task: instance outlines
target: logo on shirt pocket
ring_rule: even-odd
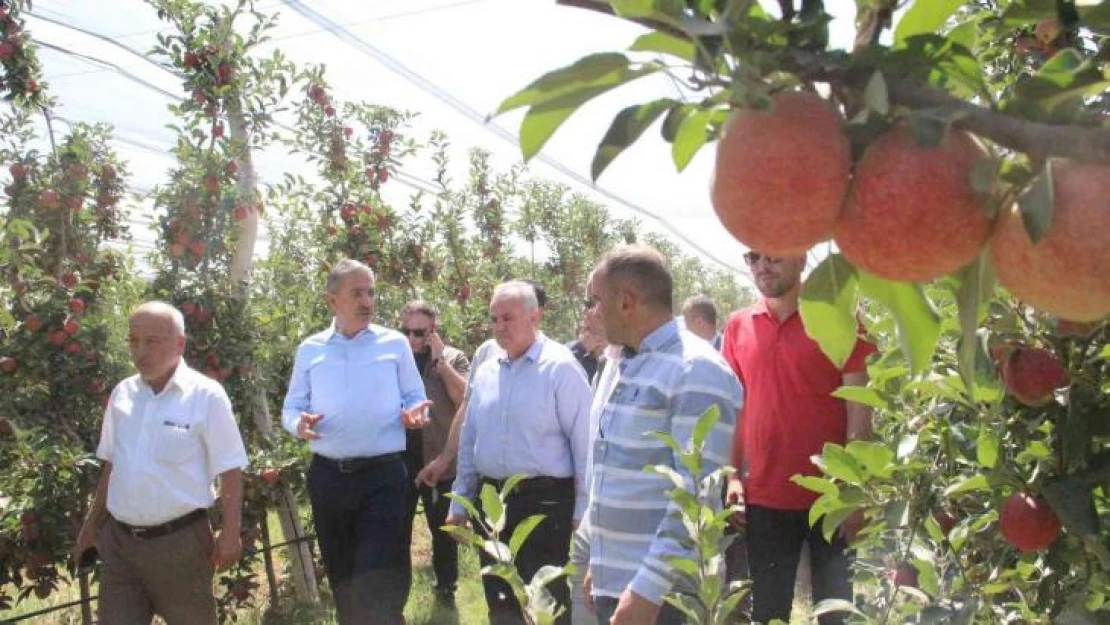
[[[164,419],[156,435],[156,439],[154,444],[155,460],[168,465],[179,465],[192,459],[198,452],[199,442],[191,424],[175,419]]]

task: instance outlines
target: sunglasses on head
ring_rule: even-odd
[[[410,336],[417,338],[422,338],[426,337],[429,331],[428,329],[420,329],[404,327],[400,328],[400,332],[405,335]]]
[[[762,259],[771,264],[778,264],[783,259],[780,257],[773,257],[761,254],[757,252],[748,252],[743,255],[746,262],[752,265],[756,264]]]

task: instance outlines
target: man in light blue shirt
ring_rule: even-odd
[[[544,565],[563,566],[567,561],[571,532],[585,510],[585,474],[591,393],[584,373],[567,347],[538,333],[539,311],[534,289],[528,283],[513,281],[497,286],[490,307],[491,323],[500,352],[472,370],[468,407],[460,438],[455,493],[475,501],[483,484],[499,485],[515,473],[527,475],[508,498],[502,540],[506,542],[518,523],[537,513],[545,517],[517,554],[516,567],[527,582]],[[483,581],[491,625],[524,623],[521,609],[508,585],[498,577],[484,576]],[[568,610],[556,623],[569,623],[569,588],[563,578],[547,586],[558,602]],[[460,525],[466,521],[465,508],[454,502],[447,522]]]
[[[296,437],[308,440],[314,456],[306,478],[319,546],[336,604],[337,621],[341,624],[395,625],[403,622],[402,614],[411,581],[406,573],[405,500],[409,479],[401,454],[406,445],[405,428],[423,427],[427,423],[425,390],[407,339],[398,332],[370,323],[375,311],[374,278],[370,269],[358,261],[342,260],[329,273],[326,299],[334,315],[333,326],[304,340],[299,347],[282,413],[283,427]]]
[[[687,449],[696,422],[707,409],[716,405],[721,417],[704,441],[703,469],[707,474],[729,461],[735,422],[742,404],[742,387],[729,366],[708,342],[679,327],[672,313],[672,277],[661,254],[648,246],[619,246],[600,260],[587,285],[587,306],[602,322],[609,342],[623,346],[617,380],[599,416],[592,451],[589,508],[575,538],[584,538],[589,550],[589,568],[583,585],[587,599],[592,598],[600,625],[678,625],[684,622],[681,614],[671,606],[663,606],[663,597],[674,588],[678,576],[669,558],[693,555],[679,539],[687,533],[676,506],[666,495],[673,485],[668,477],[642,471],[646,465],[664,465],[680,473],[690,488],[693,478],[666,444],[646,434],[655,430],[668,433]],[[701,503],[718,508],[722,505],[721,497],[710,497]]]

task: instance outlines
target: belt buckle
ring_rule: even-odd
[[[353,460],[349,459],[337,459],[337,467],[340,473],[352,473],[356,472],[357,468],[357,462]]]
[[[132,527],[129,531],[133,537],[141,539],[145,539],[147,534],[154,528],[140,527]]]

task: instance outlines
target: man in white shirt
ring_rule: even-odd
[[[248,460],[227,394],[220,384],[191,369],[182,359],[186,339],[183,315],[164,302],[147,302],[136,309],[129,319],[129,348],[138,373],[117,384],[106,408],[97,455],[104,463],[95,498],[77,539],[76,557],[95,545],[103,562],[100,579],[98,621],[101,625],[150,623],[156,613],[169,624],[217,624],[217,612],[212,590],[214,570],[237,562],[241,554],[242,471]],[[218,537],[213,536],[206,511],[215,502],[212,482],[219,477],[222,526]]]

